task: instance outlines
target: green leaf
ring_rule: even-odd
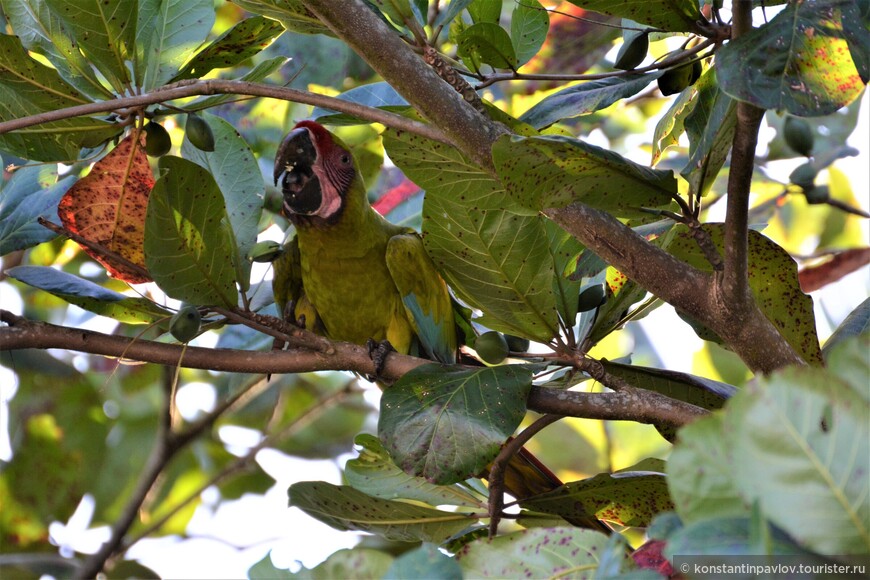
[[[30,266],[19,266],[6,271],[7,275],[29,285],[46,291],[68,302],[91,312],[130,324],[150,324],[167,320],[173,314],[146,298],[130,297],[104,288],[89,281],[65,272],[48,267]]]
[[[466,369],[427,364],[409,372],[382,394],[378,432],[395,463],[406,472],[421,476],[434,483],[449,484],[477,475],[495,458],[505,440],[514,433],[525,415],[525,401],[531,386],[531,371],[520,365],[508,365],[479,369]]]
[[[697,104],[698,96],[698,82],[680,93],[665,114],[659,119],[654,130],[651,165],[656,165],[661,158],[663,152],[669,147],[678,144],[681,135],[685,129],[685,120]]]
[[[686,524],[710,518],[742,516],[748,514],[748,507],[737,487],[733,477],[735,462],[742,460],[734,454],[723,414],[715,413],[709,416],[701,418],[682,428],[678,434],[678,439],[669,457],[666,470],[669,489],[676,511]]]
[[[802,358],[811,364],[822,365],[822,360],[813,311],[812,298],[801,291],[797,275],[797,265],[786,251],[757,231],[749,230],[749,285],[761,310]],[[701,270],[712,271],[712,267],[685,226],[675,227],[676,235],[667,250],[676,257]],[[703,229],[721,254],[723,246],[724,224],[704,224]]]
[[[622,364],[609,361],[602,361],[605,370],[609,373],[624,379],[635,387],[656,392],[677,400],[681,400],[708,410],[713,410],[721,408],[725,402],[739,390],[732,385],[690,374],[662,369]]]
[[[323,482],[299,482],[289,487],[289,505],[298,508],[312,517],[340,531],[356,530],[375,533],[391,540],[405,542],[427,541],[439,544],[474,523],[475,518],[465,514],[448,512],[401,502],[374,498],[347,486],[337,486]]]
[[[25,49],[41,54],[46,57],[62,78],[83,93],[104,98],[112,96],[111,92],[105,88],[97,78],[92,67],[84,55],[79,51],[69,33],[59,18],[44,0],[0,0],[5,15],[14,32],[19,38]]]
[[[471,2],[465,2],[468,8],[468,12],[474,23],[484,22],[493,23],[498,23],[501,14],[503,3],[499,0],[474,0]]]
[[[409,103],[387,82],[376,82],[356,87],[340,94],[335,98],[372,107],[397,108],[407,108]],[[346,114],[337,114],[328,108],[316,107],[312,111],[310,118],[332,125],[339,124],[368,124],[365,120]]]
[[[485,325],[491,329],[546,342],[558,333],[558,318],[552,287],[554,276],[547,235],[539,215],[521,216],[511,211],[514,207],[500,183],[464,157],[454,148],[405,133],[386,131],[384,143],[390,157],[410,179],[426,190],[423,212],[424,245],[448,284],[465,303],[484,312]]]
[[[726,44],[717,54],[716,63],[720,84],[727,94],[765,109],[784,110],[797,116],[819,116],[832,113],[851,102],[862,92],[867,74],[866,57],[858,59],[864,71],[857,70],[844,29],[855,31],[867,47],[867,32],[854,30],[860,19],[856,3],[848,0],[827,0],[814,2],[790,3],[769,22]]]
[[[506,31],[497,24],[488,22],[478,22],[465,29],[459,36],[458,41],[457,53],[468,66],[475,71],[479,71],[482,64],[488,65],[495,69],[509,69],[516,70],[518,62],[510,37]]]
[[[479,499],[460,486],[441,486],[433,484],[420,477],[410,476],[398,468],[376,436],[365,434],[359,434],[354,443],[362,448],[357,458],[347,461],[344,472],[346,480],[352,487],[369,495],[386,499],[410,499],[433,505],[454,505],[479,509],[485,507]]]
[[[613,522],[623,526],[646,527],[656,514],[673,509],[662,462],[659,472],[629,468],[616,473],[602,473],[587,479],[568,483],[554,490],[520,502],[521,507],[570,518],[580,512],[581,515],[594,514],[597,518]]]
[[[651,82],[662,75],[662,71],[643,74],[633,74],[617,77],[585,82],[568,87],[546,97],[522,115],[519,119],[540,130],[566,118],[570,118],[594,112],[606,108],[622,99],[637,94]]]
[[[136,43],[137,57],[135,71],[137,82],[146,91],[164,85],[172,79],[182,65],[191,57],[198,46],[206,40],[215,20],[215,12],[214,3],[209,0],[139,0],[138,8],[139,16]]]
[[[332,36],[331,30],[320,21],[304,4],[303,0],[230,0],[235,4],[250,12],[268,17],[278,21],[289,31],[301,34],[324,34]]]
[[[36,218],[41,217],[51,220],[56,220],[57,208],[61,198],[75,181],[75,176],[67,176],[57,182],[57,168],[49,165],[32,165],[16,170],[0,191],[0,257],[13,251],[26,249],[55,238],[57,234],[39,224]]]
[[[736,114],[736,101],[721,91],[716,81],[715,69],[710,68],[698,81],[695,86],[697,97],[691,110],[685,118],[685,126],[689,141],[689,159],[680,174],[688,181],[690,196],[706,195],[730,152],[737,119]]]
[[[192,145],[185,136],[181,149],[182,156],[208,170],[221,191],[238,252],[236,262],[237,278],[246,290],[250,274],[251,262],[246,258],[256,242],[265,192],[262,174],[253,153],[245,140],[233,126],[225,120],[215,115],[204,114],[200,117],[210,125],[216,144],[213,152],[205,152]]]
[[[436,578],[440,580],[462,580],[463,576],[461,568],[453,558],[443,553],[433,544],[425,544],[416,549],[405,553],[398,557],[383,576],[381,580],[403,580],[413,578]]]
[[[390,18],[394,23],[403,27],[405,26],[405,21],[414,19],[410,3],[410,0],[370,0],[371,4],[379,9],[382,13]]]
[[[578,297],[583,283],[582,279],[573,280],[563,274],[568,266],[583,250],[583,245],[575,238],[552,221],[548,220],[543,223],[550,239],[550,250],[553,262],[553,292],[555,296],[557,309],[562,319],[569,327],[573,325],[578,312]]]
[[[698,26],[698,21],[703,21],[697,0],[645,0],[641,2],[634,0],[569,0],[574,4],[588,10],[604,14],[625,18],[671,32],[701,32]]]
[[[511,19],[511,39],[517,59],[518,66],[522,66],[534,57],[542,47],[546,39],[549,28],[549,14],[538,0],[521,0],[513,11]]]
[[[830,350],[825,352],[828,367],[866,401],[870,404],[870,393],[867,388],[866,354],[870,349],[870,334],[866,333],[837,342]]]
[[[29,56],[17,37],[0,34],[0,120],[5,121],[87,103],[90,101],[62,79],[57,71],[38,62]],[[0,135],[0,148],[23,158],[42,161],[71,161],[77,158],[82,147],[93,147],[119,134],[122,127],[91,117],[77,117],[38,125]]]
[[[235,286],[234,263],[237,255],[222,194],[210,173],[192,162],[177,157],[165,156],[160,159],[160,169],[163,173],[151,192],[147,211],[144,249],[147,268],[162,290],[171,297],[197,305],[212,305],[235,306],[237,302],[237,290]]]
[[[134,60],[138,0],[44,0],[62,21],[65,28],[75,40],[77,46],[109,82],[117,93],[123,93],[129,88],[131,80],[126,62]]]
[[[435,26],[441,26],[450,23],[460,12],[471,4],[473,0],[452,0],[446,7],[441,10],[435,21]],[[500,7],[499,8],[499,16],[500,14]],[[497,20],[498,15],[496,17]]]
[[[262,16],[255,16],[239,22],[195,55],[171,80],[176,81],[193,78],[201,78],[214,69],[233,67],[254,56],[270,45],[278,36],[284,32],[284,28],[280,23]]]
[[[612,152],[585,143],[576,139],[559,136],[532,137],[502,136],[493,146],[493,158],[498,174],[512,198],[524,208],[535,213],[547,208],[563,207],[577,201],[610,212],[621,217],[650,217],[639,208],[667,206],[678,189],[672,171],[654,170],[632,162]]]
[[[768,377],[760,377],[735,396],[728,406],[725,421],[735,462],[733,466],[733,480],[748,503],[758,502],[766,518],[791,533],[800,544],[822,554],[866,554],[870,549],[870,497],[867,493],[867,475],[870,471],[870,403],[841,379],[821,369],[788,367]],[[865,359],[859,366],[867,377],[870,367]]]
[[[608,537],[602,533],[583,529],[564,527],[537,528],[501,535],[491,539],[477,539],[460,549],[456,556],[466,578],[555,578],[568,577],[592,578],[608,543]]]
[[[290,61],[290,58],[281,56],[265,60],[259,63],[246,73],[237,79],[250,82],[260,82],[276,71],[280,69]],[[186,105],[185,109],[189,111],[197,111],[207,109],[232,100],[238,97],[236,95],[228,94],[219,94],[198,98]]]
[[[866,333],[870,327],[870,298],[868,298],[852,311],[828,339],[825,344],[822,350],[823,356],[827,359],[836,346],[843,341]],[[0,211],[0,217],[4,213]],[[4,253],[0,250],[0,254]]]

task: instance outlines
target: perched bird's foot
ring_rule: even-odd
[[[375,367],[375,372],[374,376],[367,377],[373,381],[378,380],[381,376],[389,353],[395,352],[395,348],[386,340],[378,342],[370,338],[366,344],[368,349],[369,355],[373,362]]]

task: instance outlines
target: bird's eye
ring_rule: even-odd
[[[350,163],[350,159],[349,155],[345,154],[341,156],[340,161],[344,164],[348,164]]]

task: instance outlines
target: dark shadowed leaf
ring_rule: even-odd
[[[790,3],[768,23],[725,45],[717,54],[716,67],[723,90],[735,97],[765,109],[783,110],[798,116],[818,116],[830,114],[853,101],[862,92],[868,73],[867,49],[870,44],[870,33],[861,29],[857,2],[846,0],[827,0],[814,2]],[[860,55],[856,63],[851,50]],[[851,31],[847,39],[844,27]]]
[[[338,530],[356,530],[376,533],[388,539],[405,542],[427,541],[439,544],[475,522],[476,518],[460,513],[453,513],[401,502],[374,498],[348,486],[337,486],[323,482],[299,482],[289,487],[289,500],[290,506],[299,508],[312,517]]]
[[[505,440],[515,432],[526,412],[525,400],[531,387],[531,371],[520,365],[509,365],[473,370],[429,364],[410,371],[382,394],[378,432],[380,437],[396,464],[408,473],[421,476],[434,483],[447,484],[458,482],[480,473],[496,456]]]
[[[177,157],[165,156],[160,159],[161,177],[155,185],[149,202],[145,223],[145,243],[146,265],[159,286],[171,297],[197,305],[212,305],[235,306],[237,302],[234,261],[237,255],[223,197],[211,174],[195,163]]]

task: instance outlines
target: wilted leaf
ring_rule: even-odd
[[[108,154],[93,166],[89,174],[72,186],[62,198],[57,211],[63,224],[70,231],[119,255],[134,265],[145,268],[145,259],[143,249],[145,225],[145,217],[149,196],[155,182],[144,150],[136,140],[139,134],[134,131],[124,139]],[[82,248],[105,267],[112,276],[133,284],[147,282],[152,279],[117,261],[99,254],[87,248]]]
[[[870,41],[866,30],[862,30],[861,19],[856,2],[845,0],[827,0],[812,2],[790,3],[769,22],[728,43],[717,53],[716,66],[721,86],[730,95],[765,109],[783,110],[798,116],[818,116],[830,114],[853,101],[862,92],[868,73],[867,51]]]
[[[434,505],[455,505],[474,508],[482,508],[481,500],[469,493],[469,491],[458,486],[440,486],[431,483],[422,478],[409,475],[398,468],[376,436],[365,434],[356,436],[355,444],[362,447],[357,458],[348,461],[345,465],[345,477],[351,486],[369,495],[386,499],[410,499]]]
[[[457,482],[479,474],[497,455],[501,446],[520,424],[526,412],[525,401],[531,386],[531,371],[520,365],[509,365],[473,370],[429,364],[410,371],[382,394],[378,432],[396,464],[406,472],[424,477],[433,483],[446,484]]]
[[[193,78],[201,78],[213,69],[225,68],[237,65],[257,54],[271,44],[274,39],[284,32],[284,28],[280,23],[262,16],[255,16],[246,19],[236,24],[198,53],[170,80],[175,81]]]
[[[146,263],[156,282],[171,297],[197,305],[235,306],[237,302],[234,262],[237,256],[222,194],[210,173],[195,163],[177,157],[165,156],[160,159],[160,168],[163,174],[154,187],[147,210],[145,243]]]
[[[480,539],[467,544],[458,551],[456,557],[467,578],[479,578],[595,578],[598,564],[608,542],[608,537],[603,533],[577,528],[537,528],[501,535],[491,539]]]
[[[375,498],[347,486],[337,486],[323,482],[299,482],[289,487],[289,502],[292,507],[297,507],[312,517],[340,531],[355,530],[373,532],[391,540],[406,542],[426,541],[440,543],[474,523],[476,518],[464,514],[447,512],[406,503]]]

